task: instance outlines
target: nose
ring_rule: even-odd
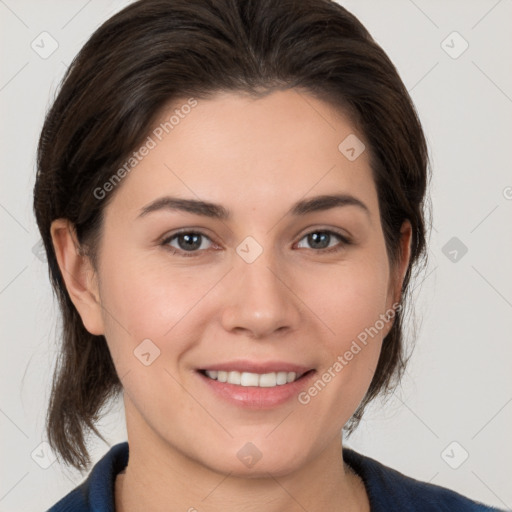
[[[222,315],[222,325],[228,332],[243,332],[249,337],[258,339],[267,338],[278,332],[292,331],[296,329],[301,318],[299,306],[301,301],[293,290],[293,278],[274,262],[270,250],[263,252],[254,262],[248,263],[236,255],[233,269],[229,274],[230,278],[225,284],[225,305]]]

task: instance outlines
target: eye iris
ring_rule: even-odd
[[[179,234],[175,236],[178,242],[179,248],[185,251],[191,252],[200,248],[202,235],[199,233],[187,233],[183,234]],[[319,249],[324,249],[329,247],[329,243],[331,239],[331,233],[324,231],[317,231],[319,232],[314,232],[307,235],[308,242],[312,248]]]
[[[188,251],[200,248],[201,243],[200,240],[201,236],[200,234],[182,234],[177,237],[178,243],[181,249]],[[182,243],[182,239],[186,241],[186,243]]]
[[[328,247],[330,239],[330,234],[325,232],[316,232],[308,235],[308,243],[310,243],[311,247],[316,248],[322,249]]]

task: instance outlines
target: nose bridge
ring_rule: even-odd
[[[234,282],[228,303],[223,314],[224,327],[228,330],[239,329],[250,331],[251,336],[259,337],[271,334],[273,331],[287,327],[294,328],[299,317],[296,303],[293,299],[293,295],[285,284],[287,280],[284,276],[280,276],[281,265],[277,264],[276,257],[271,248],[264,248],[253,239],[249,237],[237,247],[234,262],[234,267],[231,277]]]

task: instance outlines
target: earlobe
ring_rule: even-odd
[[[85,327],[91,334],[98,335],[104,334],[104,330],[99,293],[96,274],[93,268],[89,257],[84,254],[78,242],[73,224],[68,219],[57,219],[52,222],[51,229],[51,236],[58,264],[68,293],[80,316]]]

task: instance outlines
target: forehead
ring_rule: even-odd
[[[131,159],[132,167],[123,179],[109,208],[125,210],[138,210],[151,201],[166,194],[209,201],[223,204],[233,212],[253,211],[263,205],[267,210],[283,208],[307,196],[338,193],[350,193],[361,198],[371,210],[377,208],[377,197],[363,135],[356,131],[348,117],[328,104],[302,92],[287,90],[274,92],[261,98],[230,92],[219,93],[207,100],[178,99],[162,110],[137,155]],[[347,148],[357,151],[355,160],[354,151],[347,153]]]

